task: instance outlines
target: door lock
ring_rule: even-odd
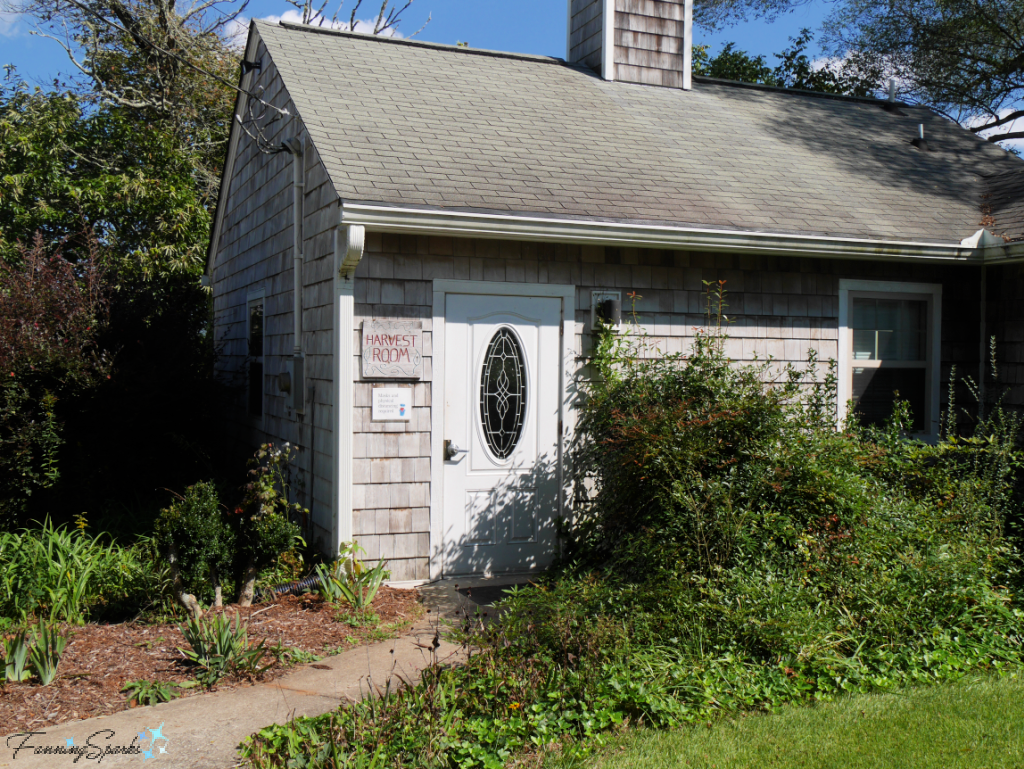
[[[447,438],[444,442],[444,455],[445,461],[450,461],[456,458],[457,455],[464,453],[468,453],[468,450],[458,448],[457,445],[452,441]]]

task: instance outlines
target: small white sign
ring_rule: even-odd
[[[372,389],[372,398],[371,421],[411,421],[413,388],[382,387]]]

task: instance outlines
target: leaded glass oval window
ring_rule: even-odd
[[[511,456],[517,445],[522,434],[526,403],[526,376],[523,352],[519,341],[508,327],[498,329],[488,346],[483,363],[480,409],[484,434],[489,448],[493,455],[503,460]]]

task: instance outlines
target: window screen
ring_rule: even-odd
[[[896,395],[911,405],[914,432],[923,431],[926,406],[928,356],[927,322],[929,309],[925,300],[885,298],[853,298],[852,303],[852,384],[851,393],[862,422],[868,424],[882,424],[891,415]]]
[[[264,384],[263,369],[264,342],[263,323],[263,302],[248,304],[248,326],[247,330],[249,358],[248,369],[248,410],[251,416],[263,416],[263,388]]]

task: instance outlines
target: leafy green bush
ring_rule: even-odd
[[[201,482],[187,488],[185,493],[160,513],[156,523],[156,541],[162,553],[167,557],[178,602],[194,616],[201,614],[194,594],[202,592],[208,585],[213,587],[216,605],[221,605],[221,579],[231,568],[235,539],[234,532],[225,524],[215,486],[209,482]]]
[[[714,328],[721,302],[708,332],[698,335],[689,356],[652,357],[641,339],[604,336],[596,348],[593,383],[581,407],[573,453],[576,511],[565,542],[566,561],[540,585],[510,593],[497,618],[483,628],[465,625],[460,636],[474,651],[463,667],[429,669],[416,687],[400,686],[327,715],[261,730],[242,747],[254,766],[284,766],[305,756],[309,766],[353,766],[357,756],[378,755],[387,766],[501,767],[524,750],[560,742],[569,753],[585,753],[588,739],[625,720],[659,726],[705,721],[729,710],[770,710],[786,702],[827,700],[845,692],[865,692],[958,678],[973,670],[1019,670],[1024,639],[1020,557],[1004,523],[1019,516],[1020,420],[996,404],[970,436],[957,435],[947,414],[944,440],[934,447],[906,439],[910,410],[901,403],[884,429],[865,429],[853,422],[836,429],[835,364],[775,372],[766,364],[735,366],[724,354],[724,336]]]
[[[307,516],[309,511],[297,504],[288,502],[289,485],[286,476],[286,470],[294,452],[287,443],[282,449],[265,443],[256,453],[249,466],[249,481],[245,486],[243,499],[230,518],[237,537],[236,564],[238,570],[239,604],[243,606],[251,605],[255,592],[255,583],[259,571],[273,565],[281,554],[292,549],[297,542],[301,544],[300,527],[291,518]]]
[[[51,622],[60,621],[81,624],[90,616],[121,616],[134,613],[162,599],[167,574],[155,560],[148,541],[142,541],[128,548],[106,541],[103,536],[90,536],[83,528],[55,527],[47,519],[39,529],[24,529],[18,533],[0,531],[0,616],[23,622],[33,615],[44,616]]]
[[[21,630],[8,639],[3,640],[5,675],[6,681],[15,683],[24,681],[31,677],[31,671],[29,667],[29,658],[32,647],[32,639],[27,630]]]

